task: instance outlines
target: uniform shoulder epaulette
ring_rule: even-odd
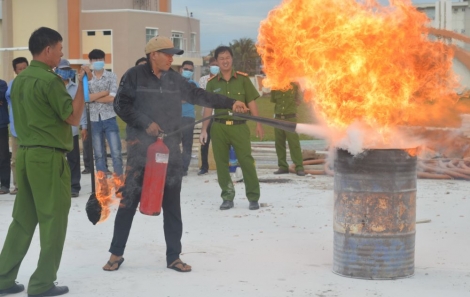
[[[244,76],[248,76],[248,74],[240,71],[236,71],[236,73]]]
[[[211,77],[208,79],[208,82],[217,77],[217,75],[215,75]]]

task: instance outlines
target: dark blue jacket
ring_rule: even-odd
[[[7,83],[3,80],[0,79],[0,128],[3,128],[8,127],[9,122],[8,105],[6,98],[6,92],[8,88],[8,87]]]

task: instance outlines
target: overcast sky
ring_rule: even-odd
[[[172,0],[172,13],[180,15],[187,15],[186,8],[193,13],[193,17],[200,20],[201,32],[201,50],[202,54],[208,54],[210,50],[214,49],[221,44],[228,45],[232,40],[247,37],[254,39],[256,41],[258,33],[259,23],[267,17],[268,12],[283,2],[280,0],[204,0],[200,1],[188,0]],[[414,3],[434,3],[436,0],[413,0]],[[387,4],[388,0],[378,0],[382,3]],[[453,2],[462,2],[457,0]],[[325,0],[325,4],[329,1]]]

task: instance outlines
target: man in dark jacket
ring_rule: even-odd
[[[9,133],[8,129],[9,119],[8,108],[8,104],[6,100],[6,92],[8,88],[7,84],[4,80],[0,80],[0,183],[1,181],[0,190],[0,194],[6,194],[10,192],[10,173],[11,169],[10,164],[9,139]]]
[[[206,93],[203,89],[196,88],[178,73],[170,69],[174,54],[182,54],[184,50],[176,49],[168,37],[158,36],[151,39],[145,47],[148,63],[131,68],[123,75],[114,103],[115,112],[127,123],[127,149],[128,155],[125,185],[122,190],[123,199],[115,220],[114,233],[110,249],[111,257],[103,269],[107,271],[117,270],[124,261],[123,254],[137,206],[140,200],[146,159],[146,152],[149,145],[156,141],[158,135],[163,132],[167,134],[179,130],[181,126],[182,101],[214,108],[230,108],[237,112],[244,112],[248,110],[244,103],[229,98],[221,95]],[[164,231],[167,248],[166,255],[167,267],[180,272],[190,272],[192,267],[180,261],[182,229],[180,198],[181,185],[183,172],[181,152],[179,146],[181,139],[181,133],[175,133],[164,138],[164,142],[170,152],[162,205],[163,211]]]

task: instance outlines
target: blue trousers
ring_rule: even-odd
[[[123,175],[123,166],[121,150],[121,142],[119,132],[119,128],[117,124],[116,117],[105,120],[100,120],[96,122],[92,121],[92,139],[93,149],[95,157],[96,166],[96,170],[106,172],[106,164],[105,160],[106,152],[103,147],[102,139],[101,135],[104,133],[110,147],[112,160],[113,164],[114,173],[118,175]]]

